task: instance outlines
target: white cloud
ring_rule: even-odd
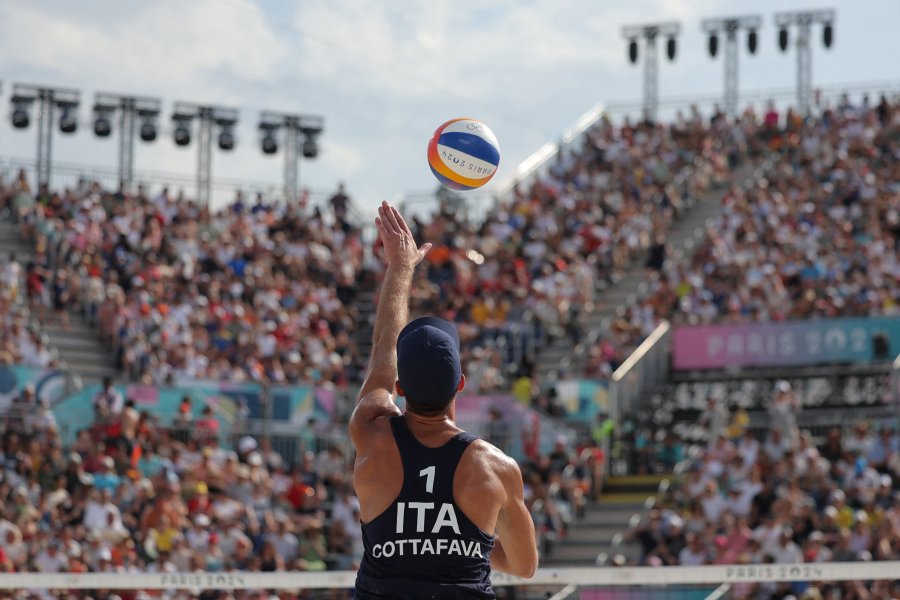
[[[256,111],[265,108],[325,115],[326,121],[319,160],[301,162],[301,182],[328,191],[342,178],[357,198],[368,205],[405,191],[429,189],[436,185],[424,162],[425,143],[435,127],[448,118],[465,115],[485,119],[500,137],[503,158],[498,179],[596,102],[640,98],[641,67],[628,64],[621,25],[673,19],[683,21],[678,61],[660,67],[661,96],[716,92],[721,86],[721,61],[709,61],[698,22],[702,17],[745,12],[740,0],[630,0],[624,3],[589,0],[455,0],[409,0],[399,3],[376,0],[305,0],[301,3],[254,0],[157,0],[153,2],[86,0],[23,0],[0,3],[0,68],[7,90],[12,80],[72,86],[85,90],[88,105],[94,91],[132,92],[164,97],[167,112],[172,100],[190,100],[239,106],[242,110],[238,149],[231,155],[215,155],[214,176],[280,181],[284,160],[260,155],[255,127]],[[890,0],[873,0],[864,8],[841,6],[834,51],[817,57],[815,76],[834,81],[897,76],[897,67],[866,59],[871,56],[892,56],[900,52],[885,15],[894,10]],[[770,21],[761,32],[762,56],[742,63],[742,89],[788,85],[793,81],[793,57],[775,54]],[[138,169],[165,169],[193,175],[196,149],[176,150],[166,134],[156,144],[138,149]],[[100,144],[85,131],[56,145],[59,159],[113,166],[115,140]],[[31,154],[34,132],[11,134],[8,124],[0,120],[0,155]],[[865,49],[855,29],[885,29],[869,41],[881,46]],[[768,14],[784,5],[784,0],[761,0],[755,11]]]

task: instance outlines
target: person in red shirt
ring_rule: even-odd
[[[211,515],[212,510],[212,506],[209,500],[208,487],[205,482],[200,482],[195,485],[194,493],[187,504],[189,514],[192,515],[200,514]]]
[[[307,503],[309,498],[315,494],[315,490],[303,480],[303,474],[300,469],[295,470],[292,482],[285,494],[286,500],[299,512],[303,510]]]

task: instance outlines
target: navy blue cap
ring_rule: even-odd
[[[398,379],[406,398],[420,405],[431,406],[439,406],[445,404],[456,394],[462,373],[459,352],[460,346],[459,335],[454,324],[437,317],[430,316],[416,319],[406,325],[399,335],[397,345],[398,367]]]

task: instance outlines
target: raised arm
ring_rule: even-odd
[[[380,417],[399,414],[399,410],[391,399],[397,377],[397,363],[396,344],[400,332],[408,320],[408,305],[413,273],[416,266],[425,256],[432,246],[429,242],[418,248],[408,226],[397,210],[384,201],[378,210],[379,215],[375,221],[384,249],[384,256],[387,266],[376,312],[371,355],[366,377],[357,399],[357,404],[350,421],[350,433],[356,444],[365,433],[366,426]]]

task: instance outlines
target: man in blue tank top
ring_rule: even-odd
[[[530,578],[538,563],[533,521],[524,503],[522,475],[517,463],[493,446],[455,426],[455,398],[466,382],[460,365],[458,332],[451,323],[435,317],[424,317],[407,324],[409,296],[414,269],[430,249],[431,243],[418,248],[405,221],[393,207],[383,202],[376,221],[387,267],[377,308],[370,365],[348,428],[357,451],[353,482],[359,499],[365,551],[356,581],[357,599],[475,599],[496,598],[490,584],[491,569]],[[391,399],[394,392],[406,399],[406,413],[402,413]]]

